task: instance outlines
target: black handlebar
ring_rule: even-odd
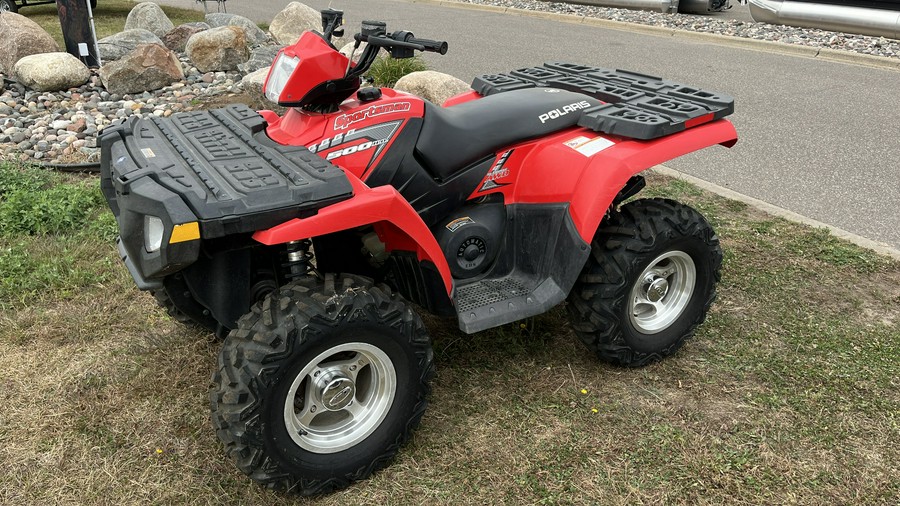
[[[411,32],[399,31],[390,34],[386,33],[386,26],[384,22],[376,21],[363,21],[360,32],[354,35],[355,42],[354,51],[364,42],[368,43],[367,47],[362,53],[355,67],[349,60],[345,79],[358,78],[367,72],[376,58],[379,51],[382,47],[389,52],[392,58],[400,59],[414,57],[414,51],[426,51],[438,53],[442,55],[447,53],[448,46],[447,42],[415,38]]]
[[[372,33],[367,34],[365,25],[363,32],[354,35],[355,40],[362,42],[366,42],[377,47],[392,48],[401,48],[433,52],[443,55],[447,53],[448,47],[447,42],[427,39],[423,39],[415,38],[411,32],[400,31],[389,34],[380,33],[376,35]]]

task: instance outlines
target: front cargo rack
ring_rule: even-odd
[[[578,125],[599,132],[639,139],[653,139],[679,132],[691,127],[729,116],[734,110],[734,99],[730,96],[634,72],[593,67],[569,63],[556,62],[537,67],[523,68],[504,74],[481,75],[473,80],[472,89],[483,96],[525,88],[544,87],[561,89],[585,94],[606,103],[582,111]]]
[[[352,187],[342,170],[301,146],[280,145],[267,137],[265,130],[267,123],[257,112],[242,104],[233,104],[221,109],[180,113],[167,118],[131,119],[105,130],[101,138],[103,176],[101,186],[110,205],[118,218],[121,205],[138,214],[142,200],[134,197],[132,190],[140,186],[154,199],[163,200],[174,194],[186,204],[200,223],[204,238],[215,238],[232,234],[247,233],[279,224],[290,219],[314,213],[318,209],[352,196]]]

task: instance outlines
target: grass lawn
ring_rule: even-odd
[[[641,369],[622,369],[598,362],[574,337],[561,306],[534,320],[534,331],[527,335],[513,325],[467,337],[445,320],[426,319],[434,343],[437,371],[430,407],[419,430],[391,466],[347,490],[318,499],[300,499],[269,492],[249,482],[224,455],[208,420],[207,389],[219,345],[214,337],[175,323],[132,283],[114,248],[115,224],[100,197],[96,178],[81,179],[3,165],[0,169],[0,424],[0,504],[479,504],[787,504],[897,504],[900,493],[900,263],[836,239],[828,233],[779,219],[672,179],[652,175],[643,196],[664,195],[692,204],[707,216],[719,232],[726,253],[719,298],[693,340],[669,360]]]
[[[117,33],[123,30],[127,16],[136,3],[128,0],[99,0],[97,7],[93,9],[95,29],[98,40]],[[65,48],[62,31],[56,4],[47,4],[22,8],[18,13],[33,20],[48,32],[57,42],[61,49]],[[160,6],[174,24],[176,26],[184,23],[204,20],[204,12],[165,6]]]

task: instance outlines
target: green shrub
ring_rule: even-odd
[[[383,87],[393,87],[400,78],[413,72],[422,71],[427,70],[427,65],[421,57],[417,56],[416,57],[403,59],[397,59],[386,57],[378,58],[371,66],[367,75],[374,80],[374,86]]]

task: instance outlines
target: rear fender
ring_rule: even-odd
[[[344,171],[353,188],[353,197],[319,210],[317,214],[306,218],[296,218],[266,230],[257,231],[252,238],[265,245],[275,245],[369,225],[373,225],[381,240],[385,243],[387,251],[399,250],[416,252],[418,260],[431,262],[438,270],[448,295],[452,294],[453,284],[449,267],[440,247],[429,229],[416,212],[394,187],[386,185],[370,188],[350,172]]]
[[[718,144],[731,148],[737,141],[737,134],[732,124],[725,119],[694,127],[679,133],[648,141],[629,139],[606,135],[598,136],[594,131],[580,130],[571,131],[537,145],[523,163],[516,185],[513,202],[528,203],[570,201],[570,213],[581,238],[590,243],[601,221],[618,193],[632,176],[659,164],[700,149]],[[589,140],[595,141],[594,150],[578,150],[578,145]]]

